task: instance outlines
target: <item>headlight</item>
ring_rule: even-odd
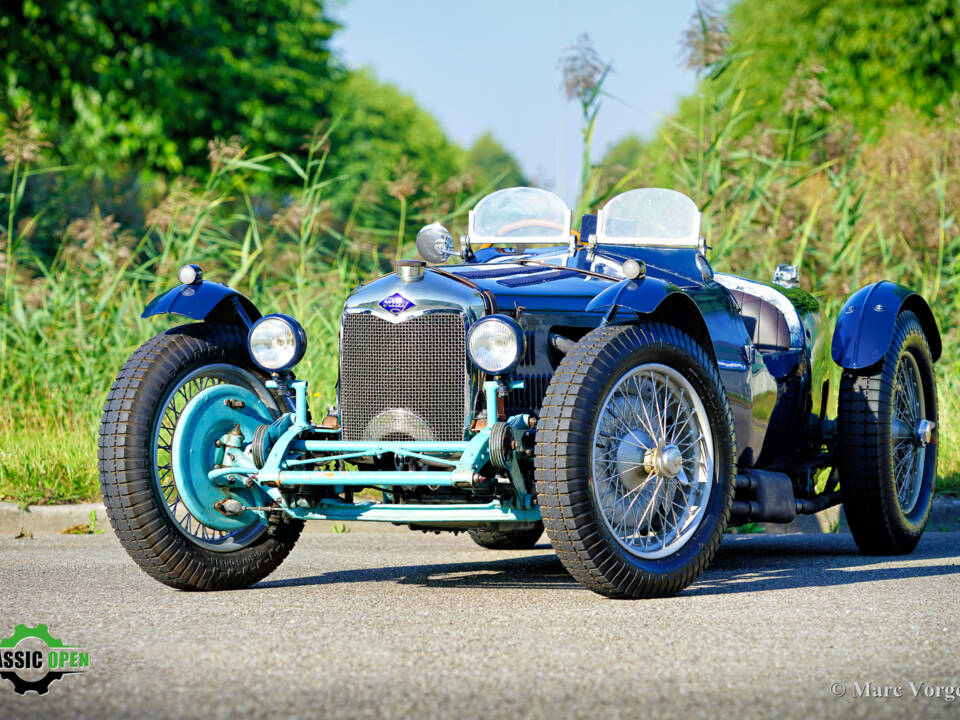
[[[281,314],[273,314],[262,317],[251,328],[248,338],[248,348],[251,356],[255,363],[265,370],[272,372],[289,369],[298,363],[302,358],[306,348],[306,337],[305,332],[298,322],[289,316]]]
[[[508,317],[500,315],[491,315],[480,320],[470,328],[467,338],[467,348],[470,359],[479,368],[488,374],[495,375],[507,372],[517,364],[523,351],[523,334],[517,323]]]

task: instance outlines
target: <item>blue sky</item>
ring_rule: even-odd
[[[680,40],[695,9],[695,0],[615,0],[588,2],[569,0],[445,0],[349,0],[333,6],[330,13],[346,26],[334,37],[333,46],[350,67],[371,67],[377,77],[414,96],[418,103],[436,117],[452,140],[468,147],[476,137],[489,129],[517,158],[527,174],[539,185],[555,189],[571,203],[579,177],[580,131],[580,106],[562,97],[557,59],[580,33],[588,33],[603,58],[613,62],[614,70],[605,88],[622,102],[607,98],[599,115],[594,144],[594,157],[600,157],[609,146],[629,133],[650,136],[660,116],[671,113],[680,97],[693,91],[695,75],[681,67]]]

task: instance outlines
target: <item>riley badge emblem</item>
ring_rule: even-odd
[[[411,301],[398,293],[394,293],[380,301],[379,305],[392,314],[397,315],[415,306],[415,304]]]

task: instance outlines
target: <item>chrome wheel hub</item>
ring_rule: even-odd
[[[654,474],[666,478],[673,479],[682,471],[683,457],[678,447],[672,444],[658,446],[647,451],[644,458],[644,470],[649,474]]]
[[[922,419],[916,422],[914,426],[910,426],[909,419],[905,421],[898,418],[894,418],[893,423],[893,436],[895,443],[903,442],[907,442],[919,447],[925,447],[930,444],[933,438],[933,434],[936,427],[936,422],[926,419]]]
[[[642,484],[648,474],[645,468],[646,462],[646,455],[649,451],[645,449],[653,444],[652,439],[641,430],[631,430],[616,443],[616,469],[621,481],[629,490],[633,490]]]

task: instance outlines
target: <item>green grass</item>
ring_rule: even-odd
[[[77,535],[87,535],[102,534],[106,531],[102,527],[98,527],[98,522],[96,510],[91,509],[88,514],[88,522],[69,527],[62,531],[62,534]]]
[[[87,406],[57,409],[49,399],[46,405],[29,412],[22,403],[6,403],[0,412],[0,499],[26,504],[62,503],[95,500],[100,498],[96,466],[96,439],[98,416],[106,385],[100,396],[92,396]],[[938,493],[960,494],[960,435],[957,431],[960,414],[960,377],[942,372],[939,381],[941,424]],[[324,389],[311,399],[317,408],[332,397],[334,373],[327,367],[328,374],[302,374]],[[322,368],[329,363],[318,363],[315,358],[314,367]]]
[[[25,417],[17,414],[25,408],[6,406],[0,417],[0,498],[24,504],[59,503],[85,501],[99,498],[99,488],[96,465],[96,440],[97,422],[94,412],[73,413],[37,412]]]
[[[960,377],[955,372],[941,371],[938,381],[940,424],[937,491],[945,494],[960,495]]]

